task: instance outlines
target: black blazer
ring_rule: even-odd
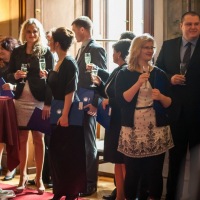
[[[91,39],[87,46],[84,49],[79,57],[77,61],[79,69],[79,77],[78,88],[82,87],[83,88],[89,88],[92,83],[91,81],[91,77],[90,73],[85,73],[86,71],[86,65],[84,57],[84,54],[87,52],[91,53],[91,63],[93,63],[98,66],[98,68],[105,70],[107,69],[106,63],[107,61],[107,57],[105,49],[96,42],[95,40]],[[109,74],[103,72],[102,70],[98,74],[105,82]],[[93,105],[97,107],[99,95],[95,93],[95,97],[92,103]]]
[[[23,91],[24,85],[23,83],[20,83],[22,79],[15,80],[14,75],[16,71],[21,69],[21,64],[24,63],[31,63],[28,67],[27,79],[29,84],[29,86],[33,96],[39,101],[44,101],[45,105],[50,105],[51,103],[52,97],[52,93],[50,89],[46,83],[46,80],[40,78],[39,73],[40,69],[39,68],[39,58],[35,57],[31,57],[26,54],[26,45],[21,45],[13,50],[10,60],[9,65],[8,74],[7,79],[8,77],[8,82],[10,82],[17,85],[15,93],[15,98],[18,99]],[[47,51],[45,55],[44,55],[46,63],[46,70],[49,71],[53,69],[54,63],[54,59],[52,54],[47,48]]]
[[[183,86],[179,85],[171,85],[172,96],[173,102],[172,107],[173,105],[172,112],[172,119],[175,120],[179,118],[181,113],[184,112],[188,118],[188,120],[193,120],[191,121],[197,120],[200,122],[199,112],[200,114],[200,38],[199,38],[188,66],[189,66],[186,75],[186,85]],[[182,40],[182,37],[177,37],[179,38],[172,39],[164,42],[156,62],[156,66],[157,66],[165,71],[170,79],[174,74],[180,74],[180,65],[181,61],[180,56],[180,48]]]

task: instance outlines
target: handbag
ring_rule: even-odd
[[[83,103],[79,101],[75,101],[73,102],[72,102],[69,114],[69,125],[71,125],[82,126],[83,124],[84,112],[83,107]],[[50,120],[50,124],[57,124],[59,118],[61,117],[63,108],[64,108],[64,101],[62,100],[54,100],[56,99],[52,100],[51,105]]]

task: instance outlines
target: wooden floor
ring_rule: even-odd
[[[110,194],[115,187],[113,182],[113,178],[111,178],[99,176],[98,183],[98,185],[97,192],[91,196],[85,197],[81,199],[88,200],[98,200],[102,199],[102,196],[105,195]],[[2,176],[1,175],[0,180],[1,182],[6,184],[13,185],[17,186],[18,184],[19,179],[19,175],[16,175],[15,178],[10,181],[2,181],[2,180],[4,176]],[[29,180],[34,179],[35,175],[36,174],[32,174],[30,175],[29,176]],[[28,185],[29,188],[31,188],[35,189],[37,187],[33,186],[30,186]],[[46,191],[51,192],[52,192],[52,189],[46,189]]]

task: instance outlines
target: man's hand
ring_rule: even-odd
[[[184,75],[175,74],[175,75],[171,77],[171,84],[174,85],[180,85],[184,84],[185,80],[186,80]]]
[[[93,104],[89,104],[85,106],[84,105],[84,110],[85,108],[89,108],[89,109],[87,113],[92,116],[96,116],[97,114],[97,108],[92,105]]]

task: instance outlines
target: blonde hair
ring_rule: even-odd
[[[132,42],[129,50],[129,54],[127,58],[128,68],[131,71],[138,71],[140,66],[139,67],[138,58],[139,57],[142,47],[148,42],[153,42],[153,46],[156,47],[156,44],[154,39],[150,34],[146,33],[143,34],[135,37]],[[149,61],[149,65],[151,66],[152,65],[152,61],[153,60]],[[154,52],[153,56],[154,55],[156,51],[154,48]]]
[[[24,22],[23,23],[21,27],[19,38],[19,42],[20,40],[21,44],[25,44],[26,42],[26,30],[30,24],[31,25],[34,24],[38,30],[39,34],[39,36],[38,40],[34,45],[33,49],[33,53],[32,56],[40,57],[46,53],[47,51],[48,45],[48,41],[47,41],[44,29],[42,25],[38,20],[34,18],[30,18]]]

